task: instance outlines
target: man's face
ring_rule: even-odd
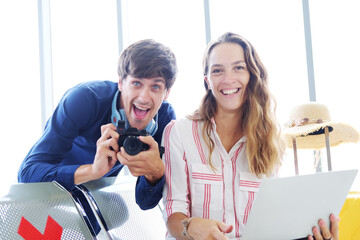
[[[135,78],[131,76],[128,76],[124,79],[119,81],[118,87],[121,92],[121,100],[120,104],[121,108],[124,108],[125,113],[131,127],[134,127],[138,129],[144,129],[148,124],[154,117],[158,111],[163,101],[168,98],[169,91],[165,87],[165,80],[163,77],[145,78]]]

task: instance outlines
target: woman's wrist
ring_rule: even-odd
[[[182,235],[186,237],[191,240],[194,240],[194,238],[189,235],[188,231],[190,223],[190,222],[192,219],[192,217],[188,218],[187,218],[181,221],[181,222],[183,225],[183,230]]]

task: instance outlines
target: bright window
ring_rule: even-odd
[[[55,107],[66,90],[81,82],[96,80],[106,80],[117,81],[117,63],[118,55],[117,18],[116,1],[84,0],[64,0],[60,1],[51,1],[51,19],[52,43],[54,103]]]
[[[360,103],[359,86],[360,88],[359,64],[360,48],[360,32],[358,29],[360,18],[359,12],[360,8],[360,2],[349,0],[319,0],[310,2],[310,9],[313,37],[314,61],[315,80],[316,84],[317,101],[327,104],[330,110],[332,121],[345,123],[350,125],[360,131],[360,112],[357,105]],[[331,153],[333,169],[337,170],[353,168],[360,169],[360,143],[345,143],[338,146],[331,148]],[[358,174],[354,186],[358,191],[360,188],[360,174]],[[323,155],[326,161],[326,151]]]
[[[40,85],[39,76],[39,55],[37,1],[19,0],[15,1],[0,1],[0,29],[1,33],[0,44],[0,64],[1,68],[0,73],[1,84],[0,93],[0,108],[2,113],[0,118],[1,146],[0,188],[0,193],[9,185],[17,182],[17,171],[22,161],[31,147],[41,135]]]

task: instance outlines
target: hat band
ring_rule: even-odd
[[[289,122],[285,123],[285,127],[291,128],[292,127],[297,127],[306,125],[311,124],[318,124],[328,122],[328,121],[321,119],[314,119],[304,118],[300,118],[302,119],[294,120],[290,120]]]

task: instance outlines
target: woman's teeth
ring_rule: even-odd
[[[232,89],[224,90],[220,91],[225,95],[228,95],[233,94],[239,91],[239,88],[235,88],[237,89]]]

